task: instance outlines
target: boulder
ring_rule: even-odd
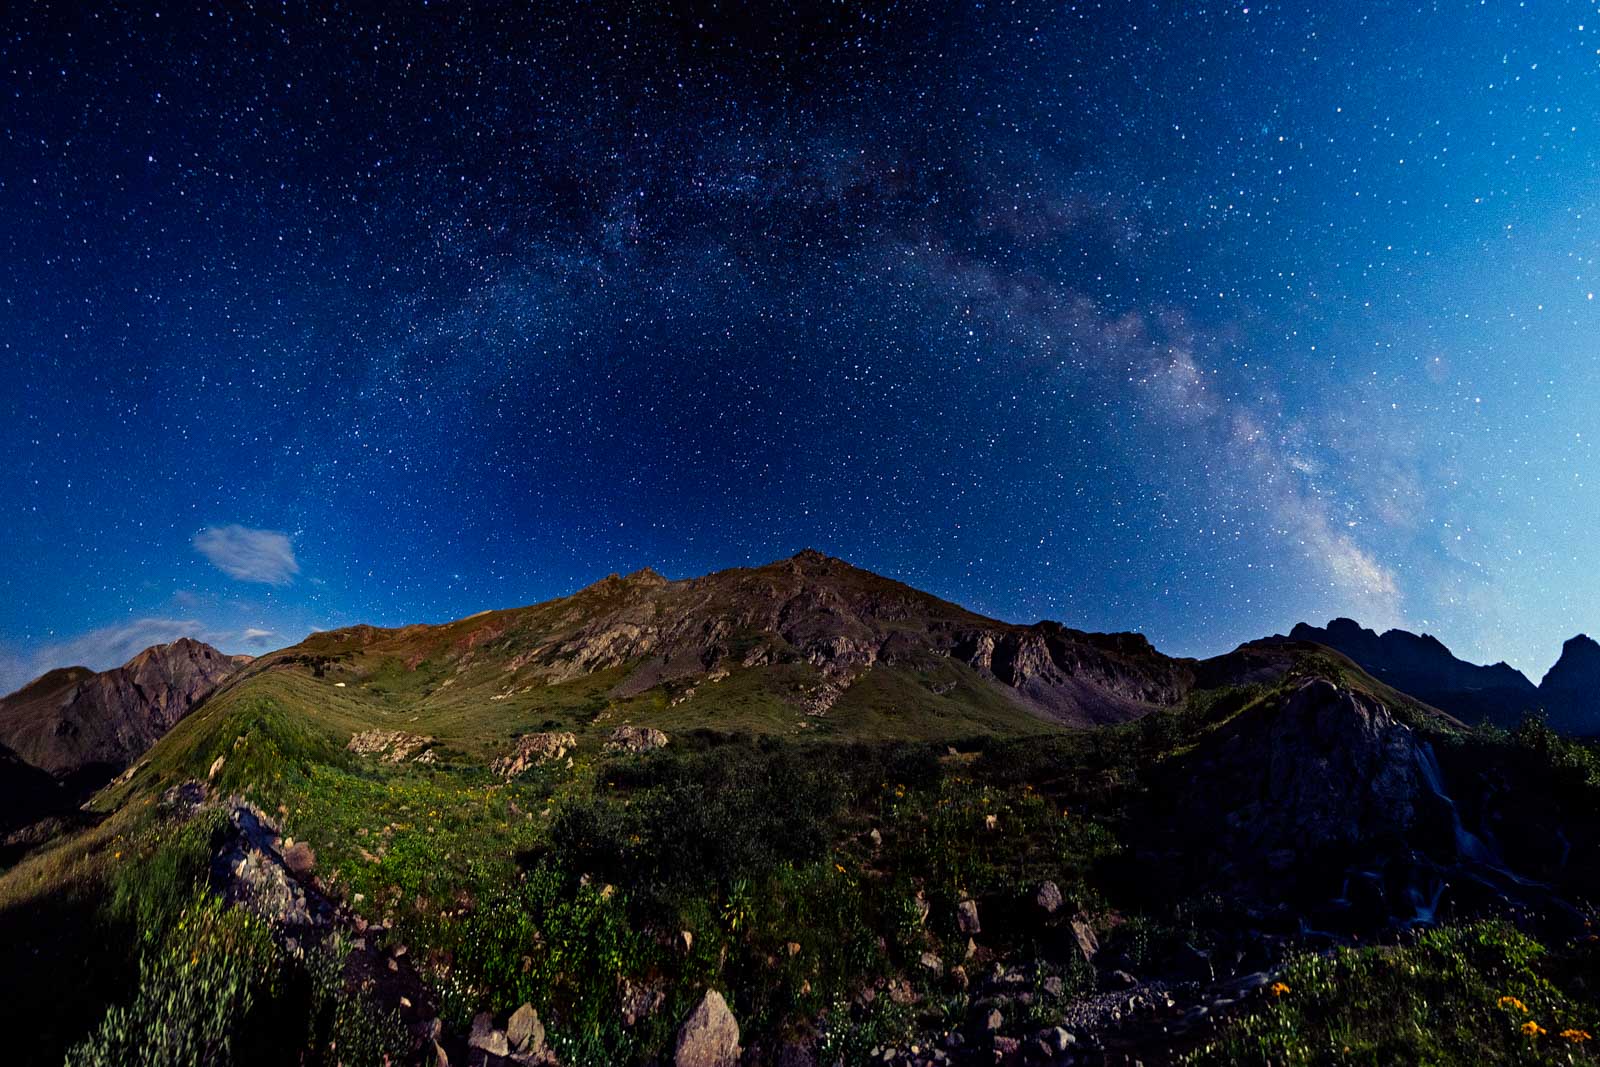
[[[1323,679],[1310,679],[1280,703],[1253,706],[1208,737],[1173,768],[1183,779],[1176,794],[1189,798],[1174,827],[1186,840],[1212,842],[1226,855],[1279,875],[1326,851],[1406,834],[1419,822],[1419,808],[1429,797],[1425,776],[1431,760],[1426,744],[1376,700]]]
[[[721,994],[715,990],[707,990],[702,1000],[679,1029],[674,1052],[674,1067],[737,1067],[740,1055],[740,1033],[738,1024]]]
[[[506,1039],[512,1051],[522,1053],[542,1051],[545,1043],[545,1032],[537,1013],[530,1004],[525,1003],[512,1013],[506,1028]]]

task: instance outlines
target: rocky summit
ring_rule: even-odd
[[[92,782],[114,775],[138,757],[222,683],[248,662],[248,657],[229,656],[197,640],[184,638],[146,649],[118,668],[96,673],[80,666],[55,669],[0,700],[0,741],[31,765],[59,778],[82,777]]]
[[[174,1063],[759,1067],[1311,1063],[1304,1049],[1349,1049],[1352,1062],[1593,1063],[1588,1034],[1600,1032],[1600,952],[1589,925],[1600,891],[1600,754],[1552,718],[1514,719],[1528,690],[1584,694],[1600,648],[1577,638],[1539,688],[1505,668],[1461,664],[1436,642],[1335,621],[1202,660],[1167,657],[1138,634],[1091,634],[1056,622],[1004,623],[812,550],[770,564],[672,581],[651,570],[611,576],[559,599],[433,625],[332,630],[243,664],[192,641],[151,649],[116,672],[61,669],[6,699],[6,721],[22,748],[1,751],[0,1003],[36,1024],[9,1028],[23,1062],[144,1063],[152,1048],[201,1050]],[[1495,714],[1513,730],[1476,726],[1440,693],[1512,700]],[[87,763],[125,770],[78,806],[67,781]]]

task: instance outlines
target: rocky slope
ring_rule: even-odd
[[[652,570],[608,577],[567,597],[522,609],[489,612],[440,626],[412,626],[394,630],[360,627],[314,635],[301,645],[264,658],[254,670],[296,669],[363,686],[385,662],[411,674],[432,669],[444,676],[432,692],[461,698],[469,688],[494,685],[480,700],[508,701],[508,712],[544,689],[603,675],[607,701],[624,702],[663,693],[674,708],[691,701],[712,716],[712,694],[738,690],[747,704],[778,701],[817,721],[850,707],[862,691],[901,693],[907,715],[919,706],[984,702],[1070,726],[1122,722],[1181,703],[1194,688],[1241,669],[1271,672],[1288,657],[1266,649],[1245,664],[1235,656],[1203,662],[1164,656],[1139,634],[1091,634],[1048,621],[1022,625],[998,621],[811,550],[771,564],[671,582]]]
[[[140,755],[220,684],[237,672],[247,659],[225,655],[207,644],[186,638],[145,649],[121,667],[97,673],[81,666],[54,670],[0,700],[0,743],[14,751],[24,762],[59,779],[88,784],[111,777]]]

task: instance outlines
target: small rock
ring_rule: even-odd
[[[951,968],[949,974],[951,979],[959,989],[965,990],[969,984],[969,979],[964,967],[960,965],[956,965]]]
[[[996,1008],[989,1008],[979,1019],[979,1030],[988,1033],[996,1033],[1004,1027],[1004,1018],[1001,1012]]]
[[[1052,1049],[1057,1052],[1064,1052],[1076,1044],[1077,1038],[1072,1032],[1062,1027],[1058,1026],[1047,1031],[1046,1039]]]
[[[469,1048],[480,1049],[489,1054],[503,1057],[509,1055],[510,1047],[506,1033],[494,1027],[492,1014],[483,1011],[474,1017],[468,1040]]]
[[[1138,984],[1138,980],[1130,974],[1121,970],[1112,970],[1103,976],[1102,983],[1107,989],[1120,990],[1132,988]]]
[[[957,926],[961,933],[971,935],[981,933],[981,927],[976,902],[970,899],[965,899],[958,903],[956,913]]]
[[[936,977],[941,976],[944,970],[942,961],[939,956],[931,952],[923,952],[919,959],[920,965]]]
[[[219,755],[210,766],[207,776],[208,780],[214,780],[223,768],[225,764],[225,755]]]
[[[1064,989],[1064,983],[1062,978],[1056,975],[1052,975],[1045,978],[1042,984],[1043,992],[1052,997],[1060,997]]]
[[[1063,907],[1063,896],[1058,886],[1052,881],[1045,881],[1039,887],[1035,894],[1034,901],[1037,908],[1045,917],[1053,916]]]
[[[675,1067],[738,1067],[740,1033],[738,1025],[720,992],[708,989],[703,999],[681,1026],[677,1036],[673,1063]]]
[[[1069,926],[1075,943],[1082,958],[1087,962],[1092,962],[1099,950],[1098,940],[1092,927],[1085,918],[1078,916],[1070,921]]]

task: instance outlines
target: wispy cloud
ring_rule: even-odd
[[[214,565],[231,577],[239,580],[279,586],[290,584],[300,569],[290,539],[285,533],[230,524],[205,528],[194,536],[193,546]]]

